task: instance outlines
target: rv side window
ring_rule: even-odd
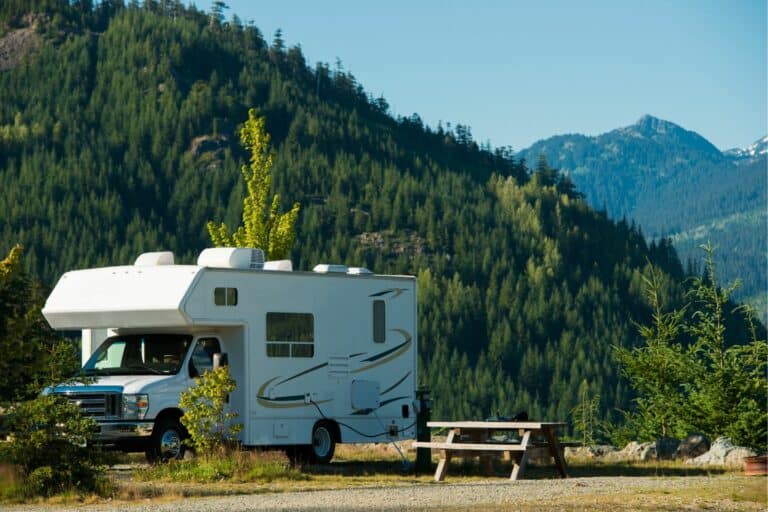
[[[268,357],[297,357],[306,358],[314,356],[314,318],[312,314],[306,313],[294,313],[268,312],[266,320],[267,341],[266,348]]]
[[[215,305],[222,306],[236,306],[238,301],[238,292],[236,288],[228,288],[218,287],[214,289],[214,301]]]
[[[381,300],[373,300],[373,338],[375,343],[384,343],[386,340],[386,310],[385,301]]]

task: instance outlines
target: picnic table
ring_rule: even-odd
[[[513,460],[513,467],[509,480],[518,480],[522,476],[529,458],[535,450],[544,450],[554,459],[557,470],[562,478],[568,478],[561,444],[558,440],[556,429],[563,427],[566,423],[556,422],[505,421],[467,421],[451,422],[433,421],[426,424],[430,428],[449,429],[445,442],[414,442],[414,448],[440,449],[440,457],[434,477],[435,481],[443,481],[452,455],[464,457],[471,456],[480,456],[481,465],[489,472],[491,468],[491,457],[501,455]],[[497,434],[516,432],[520,438],[518,442],[499,441],[494,439]]]

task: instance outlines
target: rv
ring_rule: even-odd
[[[42,313],[55,330],[83,330],[83,374],[92,377],[88,382],[55,386],[46,392],[63,394],[99,423],[98,441],[125,451],[145,451],[150,460],[182,457],[186,432],[180,422],[179,394],[194,385],[194,379],[219,364],[226,364],[238,387],[229,397],[229,408],[238,414],[237,422],[243,425],[238,441],[245,446],[289,447],[317,462],[330,462],[337,443],[382,442],[415,438],[417,367],[417,306],[415,277],[375,275],[367,269],[327,264],[316,265],[312,272],[293,271],[290,260],[264,262],[263,251],[243,248],[215,248],[203,250],[195,265],[176,265],[171,252],[144,253],[131,265],[65,272],[48,298]]]

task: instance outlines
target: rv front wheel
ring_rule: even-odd
[[[312,435],[312,444],[310,448],[310,453],[312,462],[324,464],[330,462],[334,454],[335,448],[335,439],[333,433],[333,426],[328,422],[321,422],[315,425]]]
[[[147,457],[150,461],[160,461],[165,462],[174,459],[182,459],[184,454],[183,435],[183,429],[177,420],[173,419],[165,419],[157,423],[153,431],[151,441],[151,445],[146,453]]]

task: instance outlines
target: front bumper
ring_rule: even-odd
[[[96,436],[97,441],[106,443],[144,439],[150,437],[152,433],[154,421],[117,421],[113,422],[99,422],[100,431]]]

